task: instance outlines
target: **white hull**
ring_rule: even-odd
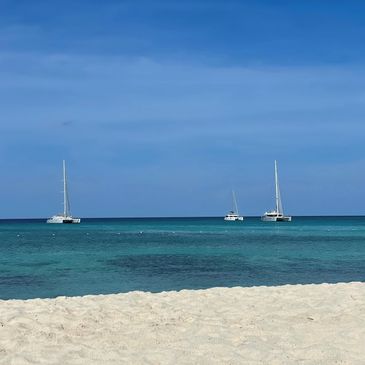
[[[292,218],[293,217],[287,216],[267,216],[265,215],[261,217],[262,222],[263,221],[270,222],[291,222]]]
[[[81,220],[80,218],[75,218],[67,216],[66,217],[62,216],[54,216],[48,219],[47,218],[47,223],[56,224],[78,224],[82,221]]]
[[[241,216],[227,216],[223,218],[225,219],[223,220],[228,221],[242,221],[245,219]]]

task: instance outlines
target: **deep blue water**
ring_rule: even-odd
[[[276,223],[262,222],[257,218],[248,218],[243,222],[225,222],[220,218],[103,219],[84,219],[80,225],[57,225],[45,224],[43,220],[0,220],[0,299],[46,297],[125,292],[133,290],[156,291],[205,288],[220,286],[244,286],[307,283],[365,281],[365,217],[295,217],[291,223]]]

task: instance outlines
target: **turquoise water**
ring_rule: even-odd
[[[365,281],[365,217],[304,217],[294,219],[292,223],[274,223],[262,222],[257,218],[248,218],[243,222],[224,222],[222,218],[118,219],[84,219],[80,225],[46,225],[43,220],[0,220],[0,299],[46,297],[125,292],[133,290],[156,291],[206,288],[220,286],[243,286],[333,282]]]

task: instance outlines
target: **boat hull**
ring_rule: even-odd
[[[261,219],[262,221],[269,222],[291,222],[292,218],[293,217],[287,216],[262,216]]]
[[[243,221],[243,217],[224,217],[224,220],[227,221]]]
[[[76,218],[59,216],[55,216],[53,217],[48,219],[46,222],[52,224],[78,224],[82,221],[81,220],[80,218]]]

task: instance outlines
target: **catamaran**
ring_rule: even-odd
[[[73,218],[70,211],[70,207],[68,193],[66,170],[65,160],[63,160],[63,203],[64,209],[63,214],[61,214],[55,215],[48,219],[47,218],[47,223],[65,223],[70,224],[74,223],[75,224],[80,223],[81,219],[79,218]]]
[[[275,184],[276,208],[273,210],[265,213],[261,218],[262,221],[266,221],[277,222],[277,221],[284,222],[290,222],[292,218],[291,216],[285,216],[283,210],[280,191],[279,187],[278,176],[277,162],[275,159]]]
[[[224,220],[229,221],[243,221],[243,217],[239,215],[237,203],[237,202],[234,190],[233,192],[232,190],[233,208],[233,210],[228,213],[224,218]]]

